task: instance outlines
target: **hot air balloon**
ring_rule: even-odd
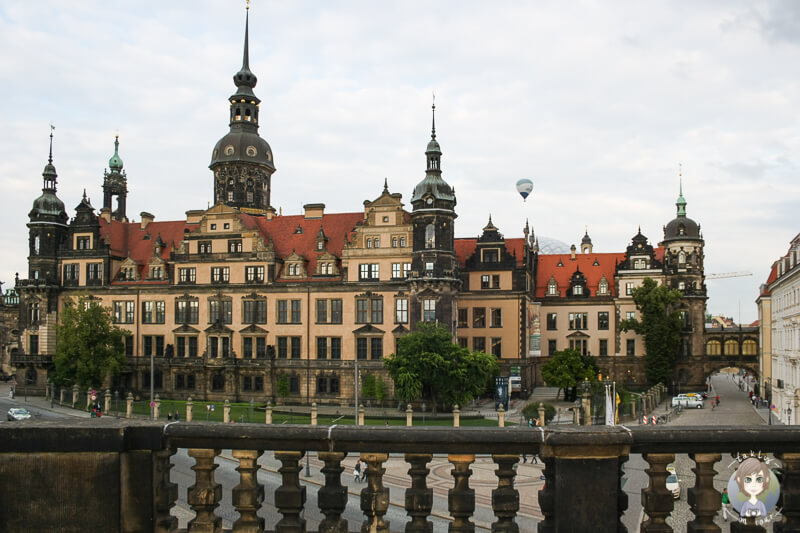
[[[533,188],[533,184],[532,180],[524,178],[526,179],[520,179],[516,184],[516,188],[519,193],[522,197],[524,201],[527,199],[528,195],[532,192]]]

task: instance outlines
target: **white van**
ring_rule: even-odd
[[[690,396],[683,394],[673,397],[671,406],[676,407],[680,406],[686,408],[704,408],[704,404],[703,399],[695,395]]]

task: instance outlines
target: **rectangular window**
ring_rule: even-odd
[[[366,338],[360,337],[356,339],[357,358],[361,360],[363,359],[367,359],[368,343],[367,344],[368,339]]]
[[[293,394],[299,394],[300,392],[300,382],[299,377],[295,376],[291,376],[289,380],[289,385],[290,393]]]
[[[502,328],[502,309],[498,308],[494,308],[490,310],[490,327],[495,328]]]
[[[175,336],[175,347],[176,357],[180,357],[182,358],[186,356],[186,337],[182,336]]]
[[[609,330],[609,312],[598,312],[598,330]]]
[[[212,252],[212,242],[210,241],[199,241],[198,244],[198,253],[201,254],[211,254]]]
[[[245,270],[245,277],[247,282],[252,283],[262,283],[264,280],[264,266],[247,266]]]
[[[198,340],[197,336],[188,337],[188,357],[198,357]],[[190,388],[194,388],[193,386]]]
[[[328,300],[318,299],[316,302],[316,319],[317,323],[328,323]]]
[[[301,337],[297,336],[292,336],[294,337],[290,337],[291,343],[291,359],[300,359],[301,355]]]
[[[547,330],[557,330],[557,313],[549,313],[548,312],[546,322],[547,320]]]
[[[500,275],[492,275],[492,288],[495,289],[500,289]]]
[[[411,263],[403,263],[403,278],[407,278],[409,276],[411,269]]]
[[[398,323],[403,324],[408,322],[408,299],[404,298],[399,298],[395,300],[395,322]]]
[[[211,277],[212,283],[228,283],[230,279],[230,272],[229,267],[212,267],[211,272]]]
[[[625,294],[630,296],[631,295],[634,288],[634,283],[632,282],[626,282],[625,287]]]
[[[359,264],[359,280],[369,280],[373,279],[375,280],[379,279],[379,264],[375,263],[371,263],[367,264]]]
[[[29,336],[30,355],[39,355],[39,336],[35,334]]]
[[[179,276],[179,283],[184,284],[192,284],[196,282],[196,268],[193,267],[189,268],[178,268]]]
[[[265,300],[245,300],[243,303],[243,324],[266,324],[267,303]]]
[[[76,237],[76,249],[81,250],[87,250],[91,248],[91,238],[87,236],[82,237]]]
[[[127,335],[124,340],[125,348],[125,355],[131,357],[133,356],[133,348],[134,344],[132,335]]]
[[[490,287],[490,276],[488,275],[481,275],[481,289],[489,289]]]
[[[242,241],[240,240],[229,240],[228,243],[228,252],[233,254],[237,254],[242,252]]]
[[[480,352],[486,352],[486,341],[485,337],[473,337],[473,351]]]
[[[330,318],[330,323],[335,324],[342,324],[342,299],[331,299],[330,302],[331,309]]]
[[[500,358],[502,357],[502,339],[494,336],[491,340],[491,354],[497,357]]]
[[[608,356],[608,340],[606,339],[600,339],[599,342],[599,355],[602,356]]]
[[[288,323],[288,300],[277,300],[277,323],[282,324]]]
[[[569,330],[583,330],[588,329],[588,313],[569,313]]]
[[[376,324],[383,324],[383,300],[375,298],[371,299],[371,323]]]
[[[332,360],[341,360],[341,337],[330,337],[331,345],[331,349],[330,351]]]
[[[626,319],[629,320],[635,320],[636,318],[636,312],[634,311],[627,311],[626,314]]]
[[[260,359],[266,358],[267,352],[266,337],[261,336],[256,338],[256,357]]]
[[[548,341],[548,355],[551,355],[550,356],[554,355],[557,350],[557,342],[555,339],[551,339],[549,340]]]
[[[209,303],[209,323],[212,324],[219,321],[225,324],[232,324],[232,300],[211,300]]]
[[[486,249],[482,250],[482,258],[483,262],[492,263],[499,262],[499,249],[494,248],[490,249]]]
[[[135,302],[131,301],[117,301],[113,303],[113,317],[114,323],[123,324],[129,324],[134,322],[134,318]]]
[[[98,282],[102,281],[102,269],[103,263],[88,263],[87,266],[87,282]]]
[[[367,323],[368,300],[362,298],[356,300],[356,323]]]
[[[157,335],[149,335],[141,337],[143,340],[144,356],[158,356],[160,357],[164,355],[164,337]]]
[[[626,354],[629,356],[634,356],[635,354],[635,339],[627,339],[626,344]]]
[[[211,357],[216,358],[219,356],[219,345],[217,337],[208,337],[208,345],[209,353]]]
[[[436,300],[432,299],[423,299],[423,322],[436,322]]]
[[[402,277],[402,264],[400,263],[392,263],[391,267],[392,269],[392,278],[395,279],[401,279]]]
[[[587,355],[587,341],[584,339],[570,339],[569,343],[570,345],[570,349],[576,350],[583,355]]]
[[[327,359],[328,352],[327,348],[328,348],[328,337],[317,337],[317,359]]]
[[[379,337],[374,337],[370,339],[370,358],[374,360],[382,359],[383,355],[383,339]]]
[[[222,357],[226,358],[230,356],[230,338],[228,337],[221,337],[221,341],[222,347],[221,353]]]
[[[242,390],[246,392],[250,392],[252,389],[252,378],[249,376],[243,376],[242,379]]]
[[[301,306],[302,300],[291,300],[291,323],[296,324],[301,323]]]
[[[486,328],[486,309],[482,307],[474,307],[473,310],[473,328]]]
[[[457,343],[460,347],[465,348],[469,347],[468,346],[468,339],[465,337],[458,337],[457,339]]]
[[[243,356],[245,359],[249,359],[253,357],[253,337],[242,337],[243,345]]]
[[[466,308],[459,308],[457,312],[458,316],[457,317],[457,327],[462,328],[469,328],[468,309]]]
[[[64,264],[64,280],[65,284],[72,285],[77,284],[79,277],[79,264],[75,263],[76,264]]]
[[[288,337],[277,337],[278,358],[283,359],[288,358]]]
[[[193,301],[177,300],[175,303],[175,324],[197,324],[199,321],[199,301]]]

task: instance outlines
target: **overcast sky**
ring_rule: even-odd
[[[800,136],[797,117],[800,92],[800,1],[777,1],[445,2],[286,2],[254,0],[250,13],[250,64],[259,81],[254,93],[262,100],[260,134],[272,145],[277,170],[273,178],[272,204],[287,214],[299,214],[306,203],[325,202],[327,212],[355,212],[380,194],[384,180],[407,201],[425,169],[424,149],[429,139],[431,94],[435,90],[444,179],[455,187],[458,203],[457,237],[477,237],[490,216],[506,237],[520,237],[527,218],[538,234],[578,245],[587,224],[597,252],[623,251],[638,228],[656,245],[663,236],[662,226],[674,217],[681,163],[688,216],[700,223],[706,243],[706,273],[749,271],[753,276],[709,281],[708,311],[749,322],[758,318],[754,301],[770,267],[798,232]],[[137,221],[144,210],[161,220],[181,219],[187,209],[205,208],[213,198],[210,156],[216,141],[228,131],[228,97],[236,90],[231,78],[241,65],[245,1],[38,2],[5,0],[0,7],[0,279],[9,288],[17,271],[27,278],[27,212],[40,192],[51,120],[55,125],[54,162],[58,172],[58,192],[71,217],[84,189],[97,209],[102,207],[102,180],[117,131],[129,185],[127,216]],[[535,191],[525,204],[515,192],[515,181],[531,177]]]

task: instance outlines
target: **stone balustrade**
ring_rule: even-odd
[[[433,490],[426,484],[434,454],[443,454],[452,465],[452,483],[446,497],[451,532],[473,532],[476,495],[469,482],[476,455],[488,456],[495,463],[496,487],[491,493],[492,532],[519,532],[515,519],[520,507],[520,493],[515,489],[516,467],[522,452],[537,452],[545,465],[546,486],[537,495],[542,516],[538,532],[586,531],[615,533],[626,530],[620,520],[628,505],[627,495],[620,489],[624,463],[631,454],[642,454],[650,484],[641,493],[645,518],[640,529],[646,533],[673,531],[667,520],[673,509],[672,495],[666,488],[667,465],[684,452],[694,462],[695,484],[687,493],[693,517],[687,531],[720,532],[713,519],[720,509],[720,495],[713,486],[715,464],[730,460],[730,454],[751,450],[773,453],[783,467],[781,532],[800,531],[800,427],[645,427],[565,426],[498,428],[302,426],[253,424],[163,423],[137,420],[103,418],[90,420],[31,421],[0,425],[0,498],[3,502],[0,531],[74,531],[179,532],[177,519],[170,514],[177,501],[177,486],[170,481],[171,458],[181,448],[194,460],[194,479],[185,497],[194,514],[186,532],[222,532],[222,521],[216,510],[225,496],[238,512],[231,531],[295,533],[307,532],[307,491],[314,490],[322,519],[317,531],[326,533],[407,531],[413,533],[432,533]],[[409,466],[405,496],[406,524],[388,523],[389,489],[384,483],[385,464],[391,454],[399,454]],[[360,494],[361,523],[350,523],[342,517],[349,499],[341,478],[345,458],[359,458],[366,463],[366,482]],[[214,476],[221,450],[231,450],[240,481],[227,496]],[[270,452],[279,463],[280,485],[269,498],[259,480],[259,457]],[[323,463],[324,482],[318,486],[301,483],[302,461],[310,451]],[[736,524],[738,531],[765,531],[757,524]],[[266,521],[258,512],[268,504],[274,519]]]

